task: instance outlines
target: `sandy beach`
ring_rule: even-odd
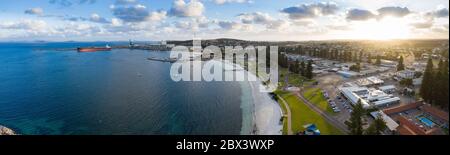
[[[16,134],[13,130],[8,128],[1,125],[0,126],[0,135],[16,135]]]
[[[263,87],[262,83],[259,79],[255,77],[255,75],[244,70],[241,66],[233,64],[229,62],[224,62],[224,67],[226,71],[232,71],[236,72],[236,77],[244,76],[247,75],[258,80],[252,81],[245,80],[243,83],[244,85],[248,84],[250,88],[244,88],[243,91],[250,91],[247,95],[251,95],[252,101],[251,112],[253,117],[251,122],[252,126],[251,133],[245,132],[241,133],[243,134],[270,135],[282,135],[282,124],[279,122],[282,116],[282,112],[281,108],[278,103],[274,100],[272,98],[267,92],[261,92],[259,87]],[[236,69],[230,69],[235,65]],[[251,123],[249,122],[245,122],[245,119],[243,123]],[[249,111],[244,109],[243,111]],[[247,124],[243,124],[244,127]],[[241,104],[246,104],[245,102]]]

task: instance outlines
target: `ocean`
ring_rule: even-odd
[[[253,124],[251,110],[252,100],[251,93],[242,93],[251,91],[246,82],[174,82],[170,77],[170,63],[151,61],[147,60],[148,57],[169,57],[169,52],[153,52],[141,50],[120,49],[104,52],[80,53],[75,50],[76,47],[95,46],[106,46],[104,42],[85,43],[67,42],[65,43],[0,43],[0,124],[11,128],[20,134],[29,135],[199,135],[210,135],[223,134],[228,135],[249,134]],[[125,43],[107,43],[112,45]]]

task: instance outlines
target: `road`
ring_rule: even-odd
[[[289,135],[293,135],[292,127],[291,122],[292,124],[291,117],[292,119],[291,114],[290,108],[286,101],[281,96],[277,95],[277,96],[282,102],[286,110],[287,124],[287,130],[288,128],[287,134]]]
[[[347,128],[346,125],[333,118],[333,116],[331,116],[317,107],[306,99],[305,98],[302,94],[301,92],[295,92],[296,96],[304,102],[309,108],[313,110],[317,113],[321,115],[328,122],[339,129],[346,134],[346,133],[350,133],[349,132]]]

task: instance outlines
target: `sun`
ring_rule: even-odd
[[[400,18],[386,17],[382,19],[376,19],[365,22],[357,23],[354,26],[354,28],[350,35],[351,39],[358,39],[381,40],[404,39],[410,38],[412,36],[408,22]]]

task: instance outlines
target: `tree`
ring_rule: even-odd
[[[449,88],[448,85],[449,79],[448,74],[448,70],[447,66],[443,60],[440,60],[438,67],[439,65],[439,67],[435,74],[433,82],[435,92],[433,95],[433,100],[437,101],[434,103],[442,108],[447,108],[448,106],[448,96],[449,98],[448,92]]]
[[[397,67],[397,71],[400,71],[405,70],[405,65],[404,67],[403,60],[404,62],[403,56],[400,56]]]
[[[427,63],[427,65],[423,76],[422,83],[420,90],[420,94],[421,96],[424,100],[425,101],[429,103],[432,103],[433,85],[434,76],[433,65],[432,59],[430,58]]]
[[[294,73],[299,74],[300,70],[299,62],[300,61],[296,60],[294,66]]]
[[[362,99],[359,99],[352,112],[349,120],[345,122],[345,123],[350,131],[351,134],[354,135],[361,135],[364,133],[363,126],[364,124],[365,126],[365,122],[364,122],[362,117],[364,116],[366,112],[362,105],[361,100]]]
[[[443,76],[442,80],[444,83],[442,84],[443,88],[441,88],[441,93],[443,93],[443,96],[441,97],[443,106],[442,108],[445,109],[449,109],[449,77],[449,62],[448,58],[445,62],[445,65],[443,67]],[[447,53],[448,55],[448,51],[447,49]]]
[[[371,64],[372,62],[372,57],[370,53],[368,53],[367,59],[367,63]]]
[[[358,56],[357,52],[354,52],[354,53],[352,57],[352,61],[354,62],[358,62]]]
[[[301,77],[302,76],[306,76],[306,66],[304,61],[303,60],[300,64],[300,68],[299,66],[300,70]]]
[[[381,65],[381,60],[380,56],[377,56],[375,64],[379,66]]]
[[[408,87],[408,86],[412,86],[413,84],[413,79],[407,78],[406,79],[402,79],[399,83],[400,83],[400,85]]]
[[[383,131],[385,131],[387,128],[386,122],[385,122],[380,114],[375,119],[369,126],[365,132],[366,135],[381,135]]]
[[[311,79],[313,78],[313,72],[312,61],[308,61],[308,63],[306,69],[306,73],[305,74],[306,78]]]
[[[288,68],[289,66],[288,61],[288,57],[284,54],[279,54],[281,55],[277,58],[280,59],[278,61],[280,62],[278,62],[280,66],[284,68]]]
[[[361,49],[359,56],[358,62],[362,62],[363,55],[363,51]]]
[[[354,65],[350,66],[350,68],[349,68],[351,71],[360,72],[361,68],[361,66],[359,62],[358,62]]]

